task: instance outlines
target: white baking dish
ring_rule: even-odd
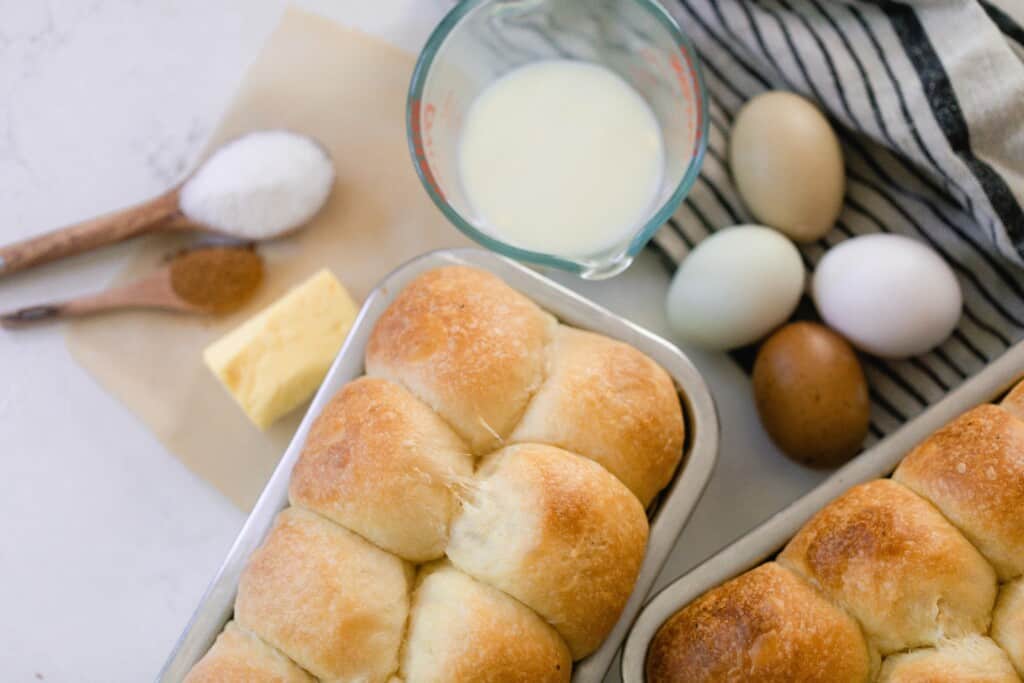
[[[644,666],[649,645],[661,625],[673,614],[707,591],[753,568],[781,551],[784,546],[814,514],[855,485],[891,474],[910,450],[955,417],[980,404],[997,400],[1024,375],[1024,342],[1019,342],[1006,351],[1002,356],[920,415],[837,471],[818,486],[745,536],[660,591],[643,609],[627,639],[621,663],[623,683],[642,683],[645,679]]]
[[[408,262],[386,277],[368,297],[345,343],[285,453],[158,677],[160,683],[177,683],[206,652],[231,615],[239,577],[250,555],[262,542],[278,512],[287,505],[290,474],[305,441],[307,431],[330,397],[349,381],[363,374],[364,350],[376,320],[403,287],[424,271],[447,265],[462,264],[489,270],[564,322],[627,342],[652,357],[673,377],[681,392],[687,430],[683,461],[672,482],[654,501],[648,510],[651,526],[646,555],[631,597],[621,617],[601,648],[574,667],[573,683],[597,683],[603,679],[632,622],[707,483],[717,457],[718,423],[711,395],[695,367],[675,346],[602,308],[525,267],[503,257],[476,248],[433,252]]]

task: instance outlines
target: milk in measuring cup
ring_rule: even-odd
[[[657,119],[645,101],[624,79],[602,66],[573,60],[551,60],[532,63],[512,71],[484,89],[469,108],[459,144],[458,164],[463,190],[481,228],[503,242],[526,249],[570,257],[584,257],[624,243],[651,214],[661,182],[665,151]]]

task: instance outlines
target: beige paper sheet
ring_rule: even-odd
[[[324,18],[292,9],[286,15],[247,75],[211,142],[211,147],[253,129],[283,127],[312,135],[326,145],[337,165],[337,182],[327,207],[309,226],[296,235],[261,249],[268,263],[267,281],[255,301],[242,311],[225,319],[203,319],[159,313],[135,312],[80,321],[71,326],[66,340],[75,360],[149,426],[171,453],[247,512],[251,508],[298,425],[305,409],[299,409],[263,433],[252,426],[202,363],[201,352],[205,346],[323,266],[329,267],[360,302],[382,276],[404,261],[431,249],[468,244],[431,203],[415,174],[407,151],[404,118],[406,92],[414,63],[413,57],[369,36],[342,27]],[[181,242],[181,238],[147,238],[119,278],[126,279],[150,269]]]

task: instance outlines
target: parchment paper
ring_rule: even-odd
[[[415,58],[376,39],[342,27],[321,17],[291,8],[246,77],[207,149],[250,130],[283,127],[314,136],[329,150],[337,167],[337,182],[327,206],[308,227],[293,236],[260,249],[267,262],[267,280],[254,302],[238,313],[223,319],[203,319],[163,313],[135,312],[78,321],[71,326],[66,341],[75,360],[148,425],[172,454],[248,512],[300,422],[304,406],[262,433],[250,423],[204,365],[200,354],[204,347],[325,265],[330,268],[360,302],[382,276],[404,261],[435,248],[468,244],[431,203],[415,174],[407,151],[404,118],[405,98]],[[187,238],[155,236],[145,241],[118,279],[129,279],[155,266]]]

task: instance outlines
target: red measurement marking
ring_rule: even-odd
[[[680,86],[684,92],[688,92],[689,84],[689,73],[683,64],[679,54],[673,54],[669,61],[672,69],[675,73]],[[682,57],[686,58],[685,53]]]
[[[412,133],[415,163],[429,187],[444,201],[444,195],[428,163],[428,154],[432,154],[432,139],[429,134],[436,110],[434,106],[430,104],[423,108],[419,99],[414,99],[410,104],[411,111],[410,126]],[[421,133],[425,128],[428,134],[425,141]],[[421,111],[423,112],[422,123],[421,122]]]
[[[702,112],[698,106],[697,110],[696,123],[694,122],[693,109],[693,80],[695,71],[690,55],[683,50],[673,55],[670,60],[671,66],[676,76],[686,102],[685,106],[688,119],[689,134],[693,135],[702,128]],[[699,142],[695,140],[695,145]]]

